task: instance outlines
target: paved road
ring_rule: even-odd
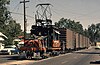
[[[89,49],[89,50],[80,51],[71,53],[72,54],[67,54],[63,56],[58,57],[46,60],[34,63],[29,64],[32,65],[93,65],[100,64],[100,58],[99,53],[100,55],[100,50]]]
[[[0,65],[4,65],[8,64],[6,65],[10,64],[8,65],[12,64],[25,65],[25,64],[28,65],[100,65],[100,58],[99,53],[100,55],[100,50],[96,50],[92,48],[90,49],[88,49],[75,52],[64,54],[66,55],[55,56],[57,57],[51,57],[47,59],[41,60],[36,60],[38,61],[32,60],[14,60],[15,57],[18,57],[16,56],[11,56],[14,57],[12,60],[10,60],[8,59],[9,62],[3,63]],[[1,63],[1,59],[0,60]],[[1,58],[1,55],[0,57]]]
[[[11,62],[14,61],[12,62],[17,61],[18,55],[0,55],[0,64],[3,63]]]

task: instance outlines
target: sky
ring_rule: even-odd
[[[27,31],[29,32],[31,28],[31,26],[35,23],[35,19],[34,18],[36,9],[36,5],[42,3],[49,3],[53,5],[51,8],[52,16],[52,20],[54,25],[54,22],[58,22],[61,18],[64,18],[62,17],[69,19],[77,21],[75,22],[79,22],[84,26],[82,27],[86,28],[93,23],[94,24],[100,23],[100,6],[99,8],[100,4],[100,0],[28,0],[31,2],[27,2],[26,5],[26,15],[27,15],[29,16],[26,16],[27,20]],[[23,30],[24,25],[23,27],[23,15],[16,14],[14,13],[19,13],[23,14],[23,4],[19,2],[24,0],[10,0],[9,10],[12,12],[11,14],[14,20],[16,20],[16,22],[21,24]]]

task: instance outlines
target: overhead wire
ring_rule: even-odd
[[[77,14],[78,13],[68,12],[68,11],[60,10],[55,8],[55,9],[52,10],[61,11],[61,13],[58,14],[64,13],[63,14],[67,14],[67,13],[64,12],[68,12],[68,15],[70,13],[74,15],[75,14],[75,15],[79,15],[79,16],[75,17],[75,20],[77,17],[78,19],[83,19],[84,18],[84,19],[91,18],[93,19],[93,17],[89,16],[95,14],[95,12],[98,12],[98,10],[96,10],[86,14]],[[97,18],[97,17],[94,17],[94,18]],[[62,12],[63,11],[63,12]],[[92,13],[93,13],[93,14]],[[85,18],[84,17],[85,17]]]
[[[52,11],[56,14],[61,17],[63,15],[59,15],[61,14],[52,9]]]
[[[16,9],[18,6],[17,12],[19,9],[18,5],[19,7],[20,5],[20,3],[18,3],[12,10],[12,11],[16,10]]]
[[[56,11],[62,12],[60,13],[59,14],[63,14],[61,13],[66,14],[70,14],[75,15],[84,16],[84,14],[77,13],[73,12],[70,12],[73,10],[69,11],[67,10],[66,12],[65,9],[58,9],[60,8],[56,9],[56,8],[55,6],[53,10],[57,10],[53,12],[58,13]],[[61,5],[60,3],[59,5]],[[75,18],[75,17],[74,16],[74,18]],[[58,14],[57,14],[57,15],[58,15]]]
[[[55,10],[57,10],[57,11],[61,11],[61,13],[60,14],[64,12],[64,14],[66,14],[66,12],[69,14],[69,13],[74,15],[78,15],[77,17],[74,17],[79,19],[79,18],[84,18],[85,17],[85,18],[88,18],[91,15],[95,14],[95,12],[97,12],[98,10],[94,10],[94,11],[88,13],[87,14],[77,13],[76,12],[72,12],[72,11],[76,11],[71,9],[69,12],[67,8],[67,11],[65,11],[65,9],[62,8],[62,9],[57,9],[55,8]],[[64,6],[62,4],[59,4],[60,6]],[[93,13],[93,14],[90,13]],[[62,12],[62,11],[64,11]],[[54,3],[54,2],[53,2]],[[58,3],[57,4],[58,4]]]
[[[23,15],[25,14],[13,12],[9,12],[13,14]],[[33,19],[35,17],[28,15],[25,16],[29,17]]]
[[[90,18],[92,18],[88,16],[95,14],[94,12],[97,12],[98,10],[90,12],[86,14],[84,14],[73,12],[71,12],[75,10],[73,10],[67,11],[69,10],[65,11],[65,9],[61,8],[63,9],[57,9],[55,8],[51,10],[53,11],[53,12],[59,16],[63,16],[60,14],[64,13],[62,14],[67,14],[80,15],[75,17],[75,18],[82,19],[80,18],[84,19],[83,18],[85,19]],[[18,3],[12,11],[16,9],[16,7],[18,12],[19,8],[17,8],[20,3]],[[39,2],[43,2],[43,0],[38,0],[38,1]],[[32,16],[28,16],[28,17],[33,18]],[[61,11],[61,13],[58,13],[58,11]],[[37,1],[37,0],[34,0],[36,1]],[[60,5],[62,5],[61,3]],[[20,13],[19,15],[21,15]],[[56,11],[55,12],[55,10],[56,10]],[[14,13],[13,12],[13,14],[14,14]],[[16,14],[16,13],[15,12],[15,14]],[[18,13],[17,12],[17,14],[18,14]],[[91,13],[92,13],[92,14],[91,15]],[[85,17],[86,18],[84,18],[84,17]]]

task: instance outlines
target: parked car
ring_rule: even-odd
[[[7,54],[11,55],[14,54],[18,54],[19,52],[19,50],[15,47],[17,46],[11,45],[7,46],[5,46],[4,49],[0,50],[0,54]]]

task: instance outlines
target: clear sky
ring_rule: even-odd
[[[35,6],[39,3],[50,3],[54,6],[51,8],[52,12],[53,16],[52,14],[52,19],[53,23],[58,21],[63,17],[68,19],[70,18],[71,20],[80,21],[80,22],[84,27],[85,28],[86,28],[93,23],[96,24],[96,23],[100,23],[100,0],[28,0],[31,1],[27,3],[26,6],[26,15],[30,16],[31,17],[27,17],[27,30],[30,31],[31,27],[31,25],[35,23],[34,16],[36,10]],[[23,13],[23,4],[19,4],[21,3],[19,2],[24,0],[10,0],[10,5],[9,7],[11,12],[20,13],[24,14]],[[12,16],[17,22],[21,24],[23,30],[23,15],[13,14],[12,15]]]

